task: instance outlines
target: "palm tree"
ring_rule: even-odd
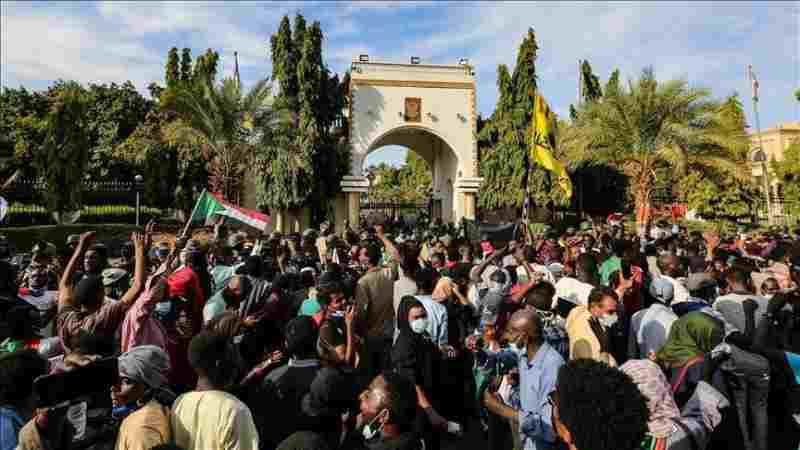
[[[203,83],[200,90],[193,86],[177,89],[164,99],[169,108],[178,113],[178,118],[166,127],[164,134],[168,142],[178,145],[187,152],[199,150],[200,155],[207,165],[210,189],[221,194],[227,199],[236,201],[241,191],[241,182],[246,171],[251,167],[256,146],[262,143],[265,136],[270,135],[268,128],[275,124],[278,112],[271,107],[271,84],[266,80],[261,80],[244,95],[238,79],[226,78],[219,84]]]
[[[612,86],[599,101],[588,102],[579,109],[574,123],[562,131],[560,142],[574,167],[584,164],[610,164],[622,171],[629,177],[640,229],[648,224],[654,189],[658,182],[670,181],[693,170],[712,168],[730,173],[738,178],[746,176],[731,152],[740,148],[746,136],[741,133],[733,133],[727,125],[719,103],[712,99],[709,90],[691,87],[684,80],[673,80],[660,83],[656,80],[652,69],[645,69],[638,81],[630,81],[627,87]]]

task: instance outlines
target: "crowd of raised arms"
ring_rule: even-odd
[[[37,242],[29,262],[13,256],[14,242],[2,241],[0,284],[0,450],[25,449],[372,449],[433,450],[444,448],[614,450],[798,449],[800,418],[800,230],[781,229],[747,235],[689,232],[679,223],[658,223],[640,233],[627,232],[620,225],[585,221],[576,229],[555,224],[502,243],[487,233],[471,241],[457,235],[416,235],[402,228],[363,224],[357,231],[322,229],[284,235],[277,233],[255,237],[217,225],[208,238],[163,240],[151,224],[118,249],[97,241],[94,231],[68,237],[66,242]]]

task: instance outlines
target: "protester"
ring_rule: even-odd
[[[24,425],[33,418],[37,405],[36,395],[33,390],[33,383],[36,378],[47,373],[47,362],[33,348],[0,355],[0,450],[13,450],[17,448],[19,434]]]
[[[607,363],[612,366],[618,365],[612,353],[610,334],[610,329],[618,319],[617,311],[618,299],[617,293],[609,288],[595,288],[588,297],[587,306],[580,305],[572,309],[566,321],[566,330],[569,336],[570,344],[570,359],[588,358]]]
[[[240,359],[228,337],[207,332],[202,332],[193,338],[189,347],[189,360],[198,377],[197,385],[194,391],[186,393],[176,399],[170,415],[170,422],[175,444],[186,450],[200,450],[226,448],[242,450],[257,450],[259,446],[259,437],[250,411],[244,403],[227,392],[241,376]]]
[[[711,433],[722,420],[722,410],[730,404],[723,394],[704,381],[699,382],[692,397],[682,410],[679,409],[673,398],[670,386],[662,370],[652,361],[643,359],[628,361],[620,367],[621,371],[630,376],[645,398],[650,413],[648,423],[648,435],[656,447],[666,450],[704,450],[709,442]]]
[[[519,408],[515,409],[503,404],[496,395],[488,391],[484,395],[484,403],[491,412],[511,420],[519,424],[519,431],[522,444],[525,450],[548,448],[552,447],[556,440],[551,419],[551,407],[547,401],[547,395],[556,388],[556,376],[564,361],[560,355],[543,340],[541,325],[537,315],[531,311],[523,310],[515,313],[509,322],[507,337],[511,345],[511,349],[519,359],[519,379],[520,391]]]
[[[171,438],[169,410],[175,396],[168,390],[169,358],[165,351],[156,346],[144,345],[133,348],[119,357],[119,374],[118,385],[113,387],[111,392],[114,408],[112,413],[116,419],[122,419],[116,445],[116,450],[146,450],[158,445],[169,443]]]
[[[555,388],[547,399],[552,410],[552,429],[570,450],[638,450],[648,430],[648,416],[647,401],[628,375],[601,362],[585,359],[577,359],[569,362],[559,370]]]

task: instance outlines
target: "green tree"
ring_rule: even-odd
[[[253,160],[255,150],[264,134],[264,128],[270,127],[274,122],[273,112],[268,102],[271,94],[271,87],[267,80],[260,81],[247,94],[243,93],[240,85],[233,78],[226,78],[218,85],[206,84],[203,97],[199,99],[191,89],[180,89],[174,99],[174,103],[166,106],[173,109],[178,115],[178,119],[169,123],[164,130],[164,135],[167,141],[180,148],[199,149],[210,175],[209,184],[212,190],[220,193],[226,198],[234,201],[240,197],[241,181]]]
[[[797,101],[800,102],[800,89],[797,89],[794,94]]]
[[[689,169],[696,170],[711,168],[734,174],[740,173],[730,155],[731,149],[741,144],[745,137],[733,133],[723,125],[724,119],[719,103],[712,99],[708,90],[689,87],[685,80],[673,80],[659,83],[651,69],[645,69],[639,79],[630,83],[627,88],[607,89],[602,101],[581,105],[576,123],[564,130],[562,142],[574,163],[605,163],[616,167],[629,176],[639,225],[644,225],[649,221],[654,189],[659,181],[658,173],[667,173],[667,180],[672,182],[687,175]]]
[[[180,81],[180,62],[177,48],[174,47],[169,50],[167,61],[165,79],[167,88],[176,88]]]
[[[185,84],[190,82],[192,79],[192,65],[191,48],[183,48],[182,53],[180,64],[180,81]]]
[[[113,83],[109,85],[90,84],[87,90],[89,105],[87,112],[85,129],[89,144],[89,174],[95,179],[131,179],[134,175],[131,171],[131,167],[124,161],[120,161],[115,155],[114,148],[126,140],[145,119],[150,110],[154,108],[154,102],[146,99],[138,92],[132,83],[128,81],[120,85]]]
[[[194,67],[194,71],[192,77],[193,81],[200,84],[211,82],[213,83],[217,76],[219,56],[218,52],[208,48],[207,51],[196,59]]]
[[[329,214],[331,201],[338,192],[340,179],[349,169],[349,150],[346,132],[348,124],[341,114],[346,105],[346,97],[350,76],[340,81],[337,75],[332,76],[324,63],[322,48],[324,36],[318,21],[308,25],[299,14],[295,19],[295,32],[292,36],[289,18],[284,16],[277,32],[270,37],[273,67],[273,80],[280,88],[274,103],[286,112],[276,128],[269,145],[262,146],[258,151],[257,161],[259,205],[267,208],[293,210],[308,206],[312,212],[312,220],[319,221]]]
[[[690,208],[696,210],[704,218],[732,220],[748,216],[755,216],[757,206],[763,203],[751,176],[749,156],[750,148],[746,130],[747,126],[745,112],[737,94],[733,94],[725,99],[719,107],[719,125],[722,131],[731,138],[730,144],[724,148],[727,159],[732,165],[723,169],[714,165],[697,168],[681,179],[677,185],[685,197]]]
[[[502,65],[498,67],[498,80],[499,100],[490,120],[479,133],[480,165],[481,174],[485,179],[479,199],[479,207],[489,209],[512,207],[518,208],[523,205],[525,190],[524,185],[526,158],[531,141],[531,123],[537,91],[537,80],[535,66],[538,47],[533,29],[529,29],[528,33],[521,44],[513,74],[509,75],[508,67]],[[530,165],[528,173],[528,182],[537,205],[545,205],[552,201],[562,203],[565,199],[559,189],[550,189],[545,171],[534,165]]]
[[[782,161],[772,161],[771,165],[779,184],[779,192],[783,194],[784,200],[784,213],[795,218],[800,217],[800,142],[795,141],[785,150]]]
[[[398,174],[401,188],[401,198],[407,201],[420,201],[426,199],[432,188],[432,173],[427,162],[410,148],[406,155],[404,166],[401,167]]]
[[[34,113],[18,119],[17,124],[21,131],[16,147],[17,156],[31,159],[34,168],[45,180],[48,186],[45,196],[50,210],[59,213],[80,207],[82,185],[88,160],[88,140],[85,131],[87,113],[89,106],[89,98],[85,90],[76,82],[59,82],[48,91],[48,107],[44,116]]]
[[[29,91],[22,87],[17,89],[4,88],[0,94],[0,176],[3,181],[18,171],[29,176],[33,175],[33,168],[30,158],[25,158],[15,154],[16,143],[25,138],[29,139],[28,145],[32,147],[39,147],[43,142],[29,142],[36,137],[25,133],[26,130],[21,128],[18,121],[25,116],[43,117],[49,108],[49,101],[47,96],[40,92]]]
[[[291,25],[288,16],[284,16],[280,23],[278,32],[271,37],[272,73],[272,80],[278,83],[280,98],[286,101],[295,99],[297,94],[297,54],[299,51],[292,39]]]
[[[590,102],[599,100],[602,96],[602,89],[600,85],[599,79],[593,72],[590,64],[588,60],[584,60],[581,65],[582,81],[581,92],[582,98],[584,102]]]

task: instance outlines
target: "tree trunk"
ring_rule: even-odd
[[[648,181],[637,183],[635,194],[635,201],[637,232],[641,237],[646,231],[651,219],[651,204],[652,186]]]

